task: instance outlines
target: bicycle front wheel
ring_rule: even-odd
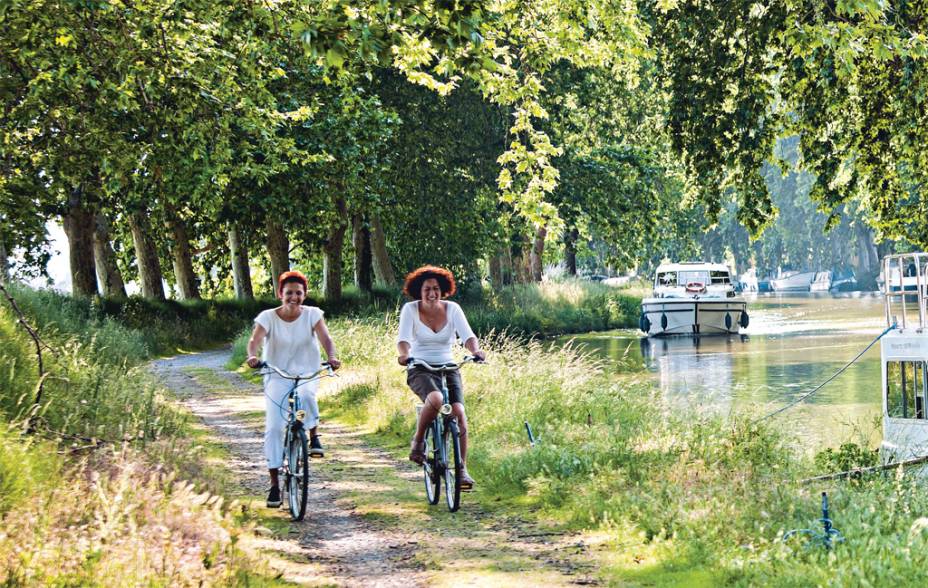
[[[429,504],[434,505],[438,503],[440,495],[441,479],[439,471],[441,462],[439,448],[438,444],[436,443],[437,425],[433,423],[426,431],[425,440],[426,447],[425,452],[426,457],[423,463],[423,472],[426,494]]]
[[[308,464],[308,443],[305,431],[301,428],[292,432],[288,449],[289,472],[287,478],[288,505],[292,520],[301,521],[305,515],[308,492],[309,471]]]
[[[460,436],[456,420],[450,420],[445,432],[444,439],[446,450],[447,466],[444,471],[445,493],[446,501],[449,511],[456,512],[460,507],[462,463],[460,451]]]

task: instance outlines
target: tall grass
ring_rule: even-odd
[[[475,499],[543,513],[574,527],[614,533],[620,546],[637,540],[661,556],[661,570],[709,574],[714,582],[735,585],[915,585],[928,579],[928,496],[911,475],[804,487],[798,480],[817,471],[811,458],[798,452],[775,426],[741,419],[725,420],[694,405],[684,412],[670,410],[649,383],[612,379],[599,363],[573,348],[552,349],[538,343],[494,335],[486,341],[490,362],[463,368],[472,447],[468,466],[481,487]],[[391,320],[337,319],[329,325],[346,365],[337,391],[322,399],[323,418],[337,417],[369,427],[380,441],[397,449],[408,445],[414,421],[415,398],[405,385],[402,370],[395,362],[395,321]],[[799,541],[781,542],[784,531],[795,528],[820,528],[820,491],[831,495],[833,520],[848,539],[831,551]],[[628,570],[607,567],[603,573],[609,581],[622,582]],[[529,421],[541,442],[530,448],[523,423]]]
[[[0,304],[0,414],[4,423],[0,429],[0,586],[238,585],[261,581],[262,569],[245,559],[236,544],[241,529],[218,497],[194,488],[213,488],[211,470],[193,446],[191,425],[138,364],[160,350],[158,344],[175,336],[188,343],[198,338],[176,333],[177,316],[151,320],[148,330],[134,329],[89,302],[46,292],[17,289],[13,295],[42,335],[46,378],[39,408],[34,412],[38,378],[35,350],[10,307]],[[36,431],[25,435],[24,426],[30,419]],[[175,479],[177,471],[185,474],[188,480]]]

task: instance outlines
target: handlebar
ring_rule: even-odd
[[[300,380],[309,381],[326,377],[332,377],[336,375],[333,367],[327,362],[322,362],[319,370],[311,374],[290,375],[277,367],[262,361],[253,369],[258,369],[267,368],[269,372],[262,372],[262,375],[268,375],[271,371],[276,373],[283,378],[296,381]]]
[[[405,365],[407,369],[416,366],[421,367],[434,372],[452,371],[467,363],[485,363],[485,361],[473,355],[469,355],[464,357],[460,363],[451,362],[443,364],[430,364],[421,359],[417,359],[412,357],[408,357]]]

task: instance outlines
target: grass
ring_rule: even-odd
[[[158,341],[170,340],[169,332],[184,318],[164,318],[145,331],[132,328],[86,302],[51,293],[19,289],[13,295],[43,336],[46,377],[40,408],[32,413],[38,379],[35,351],[9,306],[0,305],[0,330],[4,343],[0,351],[0,409],[5,424],[0,431],[0,584],[7,586],[245,585],[252,586],[282,585],[267,565],[248,555],[239,547],[251,524],[236,518],[239,506],[218,494],[227,484],[221,452],[138,364],[159,351]],[[28,415],[35,414],[36,434],[23,433]],[[179,334],[185,345],[196,342]]]
[[[469,466],[481,489],[468,497],[490,508],[500,508],[560,524],[579,533],[609,537],[605,548],[598,552],[602,580],[619,585],[691,585],[776,586],[917,584],[928,581],[928,497],[913,474],[807,486],[797,481],[822,467],[872,459],[871,454],[846,447],[816,460],[797,451],[773,424],[753,424],[747,416],[723,419],[693,407],[684,413],[668,411],[650,384],[625,378],[617,382],[597,361],[570,347],[559,349],[504,336],[491,336],[485,343],[490,352],[489,364],[465,367],[466,394],[473,445]],[[393,319],[338,319],[329,324],[346,367],[339,393],[322,398],[322,415],[367,428],[371,440],[401,456],[407,448],[414,420],[414,401],[395,362]],[[829,492],[835,524],[847,539],[832,552],[800,541],[781,542],[785,530],[819,527],[821,491]],[[534,448],[529,447],[522,423],[529,421],[542,441]]]
[[[484,335],[494,331],[508,333],[512,335],[547,337],[560,334],[598,331],[636,326],[640,310],[640,298],[626,294],[622,290],[596,283],[577,280],[511,286],[498,291],[485,291],[481,299],[464,302],[471,327],[479,334]]]

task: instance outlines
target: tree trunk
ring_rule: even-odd
[[[352,219],[352,242],[354,250],[354,283],[360,290],[370,293],[372,289],[372,259],[370,231],[361,214],[355,214]]]
[[[169,221],[168,225],[172,233],[172,245],[171,249],[173,269],[180,297],[183,300],[199,299],[200,295],[198,287],[198,281],[192,263],[192,254],[189,237],[185,223],[173,210],[169,210]]]
[[[386,238],[379,216],[373,216],[369,219],[370,225],[370,238],[373,268],[375,279],[378,285],[383,286],[392,286],[396,284],[397,280],[390,261],[386,245]]]
[[[575,227],[566,231],[564,235],[565,259],[565,265],[567,274],[571,276],[577,276],[576,253],[576,248],[579,237],[579,232]]]
[[[269,216],[266,221],[266,227],[267,237],[266,246],[271,263],[271,278],[273,285],[273,289],[276,295],[278,281],[279,277],[290,269],[289,256],[289,240],[284,226]]]
[[[531,246],[527,243],[521,243],[515,251],[512,260],[513,267],[514,281],[518,283],[527,283],[531,281],[532,276],[530,259],[531,257]]]
[[[0,233],[0,283],[5,284],[10,284],[10,274],[8,254],[4,242],[2,233]]]
[[[530,259],[531,269],[531,277],[534,282],[541,282],[543,277],[543,257],[544,247],[547,230],[544,226],[537,227],[535,237],[532,246]]]
[[[69,245],[69,257],[73,294],[77,296],[93,296],[98,293],[94,259],[93,235],[94,231],[94,214],[82,204],[82,189],[79,187],[72,190],[68,204],[68,211],[62,221]]]
[[[249,259],[246,247],[242,240],[239,228],[233,224],[229,229],[228,237],[233,277],[235,297],[238,299],[253,299],[253,294],[250,272]]]
[[[148,299],[164,300],[165,296],[163,284],[163,276],[160,265],[160,260],[154,240],[151,233],[151,229],[145,212],[140,211],[132,213],[129,217],[129,225],[132,234],[138,269],[142,296]]]
[[[493,288],[498,290],[504,285],[503,266],[503,261],[504,251],[498,251],[489,258],[489,275],[491,284]]]
[[[335,202],[335,207],[338,215],[323,247],[324,258],[323,263],[323,290],[325,300],[335,302],[341,300],[342,294],[342,256],[344,237],[348,227],[348,220],[347,207],[343,196],[337,196]]]
[[[126,292],[123,280],[116,261],[116,257],[110,241],[109,221],[103,213],[96,213],[93,240],[93,250],[97,277],[102,294],[108,297],[122,299],[126,299]]]

